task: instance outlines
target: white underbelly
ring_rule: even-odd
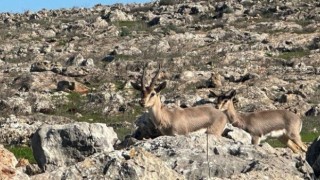
[[[275,138],[277,138],[285,134],[286,134],[286,130],[284,129],[280,130],[271,131],[271,132],[266,134],[261,137],[261,140],[264,140],[270,137]]]

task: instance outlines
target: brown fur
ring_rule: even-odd
[[[162,105],[160,101],[160,97],[158,94],[156,98],[156,103],[149,107],[149,112],[154,124],[160,131],[164,135],[185,135],[191,132],[196,131],[203,128],[208,128],[208,133],[213,134],[220,137],[227,123],[227,119],[225,115],[220,111],[216,109],[211,105],[205,105],[188,108],[168,108]]]
[[[160,96],[159,92],[166,87],[166,82],[161,83],[156,89],[154,86],[160,71],[161,66],[159,65],[158,71],[152,80],[149,86],[145,87],[145,81],[144,77],[147,64],[143,70],[143,74],[141,78],[141,85],[135,83],[131,83],[134,88],[140,91],[142,96],[140,102],[141,106],[148,108],[149,113],[152,120],[154,124],[160,131],[164,135],[185,135],[191,132],[199,130],[207,127],[207,133],[213,134],[217,136],[221,136],[228,121],[226,115],[222,112],[218,110],[212,105],[205,105],[187,108],[168,108],[161,103]]]
[[[259,144],[262,136],[267,134],[273,131],[285,129],[286,133],[278,138],[281,142],[285,144],[290,148],[296,153],[302,150],[306,153],[307,147],[301,140],[300,134],[302,123],[301,119],[295,114],[289,111],[285,110],[269,110],[243,114],[238,114],[235,109],[233,103],[233,97],[224,96],[224,98],[218,98],[218,105],[219,109],[225,112],[229,120],[229,122],[235,126],[245,130],[251,135],[253,144]]]

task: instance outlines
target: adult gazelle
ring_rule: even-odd
[[[160,132],[164,135],[185,135],[191,132],[196,131],[202,129],[207,129],[207,133],[220,137],[224,130],[226,126],[227,118],[225,114],[217,109],[212,104],[196,106],[195,107],[183,108],[178,107],[174,108],[168,108],[161,102],[160,97],[160,93],[166,86],[166,82],[162,82],[157,86],[155,86],[161,69],[161,65],[160,63],[155,75],[152,79],[150,85],[146,85],[146,79],[145,77],[148,64],[145,64],[141,78],[141,83],[134,82],[131,83],[133,88],[141,92],[140,106],[147,108],[151,119],[153,123]]]
[[[300,118],[295,114],[287,110],[270,110],[260,111],[249,113],[238,113],[235,109],[233,103],[233,99],[236,94],[236,90],[231,90],[225,94],[217,96],[218,98],[217,108],[224,112],[227,116],[230,123],[235,126],[240,128],[246,131],[251,135],[252,139],[252,144],[259,145],[261,139],[265,139],[268,137],[274,137],[278,138],[281,142],[288,146],[292,151],[296,153],[302,151],[307,152],[307,146],[301,141],[300,132],[302,128],[302,122]]]

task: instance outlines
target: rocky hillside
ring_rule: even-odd
[[[286,1],[251,0],[237,1],[160,0],[144,4],[116,4],[111,6],[97,5],[92,8],[80,8],[26,12],[22,14],[0,13],[0,143],[6,146],[30,146],[30,138],[42,124],[56,125],[82,121],[94,123],[99,122],[114,128],[120,138],[132,133],[140,124],[135,122],[144,111],[138,104],[140,94],[131,87],[130,82],[139,81],[143,64],[149,61],[150,67],[147,76],[151,76],[160,62],[164,65],[158,82],[167,81],[167,87],[162,93],[162,101],[169,106],[189,107],[206,103],[215,103],[215,98],[211,96],[210,90],[218,93],[233,89],[237,89],[237,100],[236,107],[239,111],[248,112],[265,109],[287,109],[300,115],[304,122],[302,135],[304,141],[310,142],[319,135],[320,81],[320,7],[319,1],[301,0]]]

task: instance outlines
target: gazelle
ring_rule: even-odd
[[[222,110],[227,116],[231,124],[242,129],[246,131],[251,135],[252,139],[252,144],[256,145],[260,143],[260,140],[264,140],[268,137],[273,137],[278,138],[281,142],[285,144],[295,153],[302,151],[306,152],[307,147],[301,140],[300,133],[302,126],[302,122],[300,118],[295,114],[287,110],[268,110],[242,114],[237,113],[234,107],[233,103],[233,99],[236,94],[236,90],[231,90],[225,94],[218,96],[218,104],[217,102],[218,109]],[[215,93],[211,91],[212,94],[216,94]]]
[[[151,119],[156,128],[164,135],[185,135],[191,132],[206,128],[208,133],[220,137],[224,130],[227,122],[227,118],[225,114],[217,109],[212,105],[203,105],[194,107],[186,108],[182,108],[178,107],[174,108],[169,108],[162,104],[160,98],[160,91],[166,87],[166,82],[162,82],[159,86],[155,87],[156,79],[157,81],[161,68],[160,64],[155,76],[153,77],[149,86],[145,86],[145,75],[148,64],[144,66],[142,77],[141,75],[141,84],[137,83],[131,83],[133,88],[141,92],[140,106],[147,108]]]

